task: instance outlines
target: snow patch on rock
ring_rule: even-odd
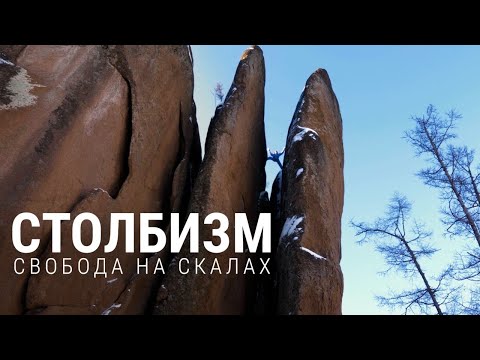
[[[309,249],[304,247],[300,247],[301,250],[306,252],[318,259],[323,260],[327,260],[326,258],[320,255]]]
[[[2,58],[0,58],[0,65],[8,65],[13,66],[15,65],[11,62]]]
[[[298,233],[304,229],[299,225],[303,222],[305,216],[298,215],[294,215],[294,216],[287,218],[284,224],[280,237],[281,240],[291,235]]]
[[[112,304],[109,308],[104,311],[103,311],[101,315],[110,315],[111,311],[117,308],[119,308],[123,305],[122,304],[118,304],[114,303],[115,304]]]
[[[0,110],[4,110],[21,108],[31,106],[35,104],[38,97],[30,93],[35,87],[44,87],[44,86],[37,84],[32,83],[32,81],[26,70],[21,67],[18,73],[11,77],[6,87],[7,92],[9,93],[10,101],[9,103],[0,106]],[[13,65],[13,64],[2,59],[1,60],[9,65]]]
[[[294,137],[292,141],[292,143],[303,140],[304,136],[308,136],[316,140],[316,136],[318,136],[318,133],[314,130],[310,128],[306,127],[298,126],[297,124],[297,128],[301,129],[300,130]]]

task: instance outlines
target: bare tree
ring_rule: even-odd
[[[476,315],[480,314],[480,289],[476,288],[470,290],[470,298],[468,302],[466,303],[469,305],[465,305],[461,302],[459,306],[461,313],[469,315]]]
[[[353,224],[357,229],[357,235],[363,236],[363,240],[372,239],[377,242],[377,248],[385,257],[390,267],[387,271],[394,268],[407,276],[417,275],[422,281],[422,285],[415,289],[393,294],[389,297],[378,297],[380,304],[396,307],[405,305],[405,313],[415,307],[425,314],[433,308],[438,315],[446,312],[451,313],[480,314],[480,308],[480,215],[480,166],[476,165],[474,151],[465,146],[454,146],[455,133],[454,129],[461,116],[453,110],[441,116],[433,106],[429,105],[424,115],[412,117],[415,127],[405,133],[405,137],[414,148],[417,156],[424,156],[430,165],[417,174],[425,184],[439,190],[442,207],[442,221],[451,237],[469,239],[469,241],[452,263],[436,280],[436,286],[432,287],[419,262],[419,258],[424,256],[429,257],[437,250],[423,243],[432,235],[414,221],[408,232],[403,226],[407,221],[411,206],[404,197],[396,196],[392,199],[386,217],[377,220],[373,225]],[[397,244],[385,243],[386,239],[396,240]],[[451,284],[461,284],[456,287]]]
[[[420,258],[431,257],[437,250],[428,243],[433,233],[426,230],[425,226],[414,220],[410,220],[411,205],[405,196],[395,194],[390,201],[385,216],[377,219],[372,224],[351,222],[352,226],[356,228],[356,236],[362,237],[358,243],[373,242],[378,250],[385,258],[388,267],[384,274],[392,270],[399,272],[406,277],[416,281],[419,285],[405,291],[393,293],[387,297],[377,296],[380,305],[396,308],[404,307],[405,314],[418,312],[426,314],[434,313],[444,315],[444,309],[451,303],[455,302],[454,296],[458,289],[448,289],[445,283],[451,270],[450,268],[443,272],[435,281],[435,286],[431,285],[433,281],[428,279],[420,263]]]
[[[474,151],[465,146],[455,146],[451,142],[456,136],[453,130],[461,115],[452,110],[442,116],[431,104],[424,115],[413,117],[415,128],[406,132],[405,137],[414,146],[417,155],[425,155],[431,166],[417,173],[425,184],[440,190],[440,197],[442,204],[443,222],[448,233],[455,237],[475,240],[458,254],[449,274],[454,279],[458,281],[469,280],[472,284],[465,286],[463,298],[469,292],[468,301],[459,300],[458,309],[464,313],[480,313],[480,300],[478,284],[480,280],[480,167],[475,165]]]
[[[220,105],[223,101],[224,96],[223,87],[222,83],[218,82],[217,82],[213,92],[215,99],[215,107],[217,104],[217,100]]]
[[[455,162],[457,174],[454,179],[457,183],[460,189],[460,192],[472,219],[478,230],[480,227],[480,168],[478,165],[475,169],[474,160],[474,151],[465,146],[457,147],[450,145],[448,150],[453,162]],[[462,235],[470,230],[469,226],[464,227],[467,225],[466,216],[458,216],[464,220],[462,222],[464,231],[460,231],[458,235]]]
[[[479,184],[479,173],[474,171],[474,153],[465,147],[455,147],[448,142],[457,136],[452,132],[461,115],[452,110],[444,116],[439,115],[437,111],[433,106],[429,105],[425,115],[412,117],[415,123],[415,128],[406,132],[404,137],[414,146],[417,156],[426,155],[427,159],[431,166],[422,170],[418,174],[425,184],[439,189],[443,203],[442,211],[444,215],[443,221],[449,233],[456,236],[472,236],[480,248],[480,222],[479,205],[480,201]]]

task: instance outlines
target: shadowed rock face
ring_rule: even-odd
[[[230,247],[220,254],[212,254],[203,249],[203,241],[212,240],[216,245],[220,241],[211,235],[212,226],[201,225],[199,233],[201,242],[199,254],[190,254],[188,243],[176,259],[185,257],[190,259],[190,271],[186,276],[179,273],[177,261],[173,261],[162,284],[162,293],[155,307],[156,314],[240,314],[251,310],[254,296],[254,284],[243,272],[247,254],[234,254],[234,214],[240,212],[247,213],[252,229],[256,226],[258,214],[258,199],[265,186],[265,174],[266,150],[263,119],[264,113],[264,95],[265,73],[263,55],[260,47],[252,47],[244,53],[237,69],[233,83],[222,106],[218,108],[210,124],[206,142],[205,155],[192,195],[189,211],[199,213],[201,224],[206,215],[213,212],[221,212],[228,217],[230,225],[227,233],[230,239]],[[229,267],[229,258],[239,257],[239,267],[241,274],[225,274]],[[206,258],[203,267],[208,274],[194,275],[194,258]],[[222,274],[216,272],[209,274],[214,258],[218,259]]]
[[[277,253],[278,287],[278,300],[277,311],[281,314],[340,314],[343,289],[343,279],[339,264],[341,257],[341,220],[344,193],[343,170],[344,157],[342,139],[342,121],[338,104],[326,71],[321,69],[312,74],[308,80],[299,101],[289,129],[282,178],[280,208],[282,226]],[[272,195],[272,204],[277,204]]]
[[[0,48],[0,78],[3,91],[0,95],[0,200],[0,288],[10,296],[0,297],[0,313],[42,312],[51,314],[64,313],[101,313],[109,309],[111,313],[144,313],[156,278],[147,276],[135,276],[137,257],[143,258],[137,246],[133,254],[125,254],[124,228],[120,226],[118,246],[113,253],[103,254],[103,246],[109,242],[110,214],[115,212],[132,212],[136,214],[135,238],[138,239],[138,212],[184,212],[201,156],[193,99],[193,75],[191,55],[187,46],[9,46]],[[43,212],[70,212],[73,219],[80,212],[92,212],[100,218],[102,225],[102,244],[95,254],[81,254],[73,248],[71,238],[71,222],[65,221],[62,226],[62,254],[51,254],[49,222],[41,223],[40,229],[24,227],[21,238],[41,238],[40,250],[30,256],[61,259],[70,257],[74,266],[81,257],[91,259],[90,275],[81,275],[75,271],[69,275],[27,274],[13,276],[13,261],[18,255],[11,242],[11,224],[16,214],[26,211],[34,213],[41,219]],[[107,269],[111,270],[117,257],[121,261],[123,274],[93,278],[97,258],[106,258]],[[90,229],[84,228],[83,237],[88,238]],[[136,289],[135,297],[128,296],[132,288]],[[160,224],[165,230],[168,226],[168,220]]]
[[[11,61],[15,62],[20,53],[26,48],[26,45],[0,45],[0,58],[3,58],[4,60]]]

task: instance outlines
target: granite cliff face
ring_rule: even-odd
[[[189,49],[184,46],[28,46],[21,49],[7,49],[8,63],[1,64],[0,73],[7,74],[2,87],[9,91],[2,99],[0,115],[0,196],[3,205],[0,209],[0,278],[2,290],[11,295],[0,298],[0,313],[40,312],[49,314],[66,313],[103,313],[138,281],[134,273],[138,249],[132,254],[125,253],[122,227],[116,251],[106,254],[81,254],[72,247],[70,221],[63,224],[61,256],[71,258],[73,263],[84,257],[90,258],[105,257],[107,266],[111,268],[116,257],[121,260],[124,273],[115,279],[80,275],[77,271],[69,275],[39,273],[35,275],[12,276],[12,262],[18,254],[12,246],[10,225],[17,214],[26,211],[32,212],[41,218],[43,212],[69,212],[75,214],[88,211],[98,216],[102,223],[102,248],[109,241],[110,214],[120,212],[171,212],[185,210],[201,156],[193,99],[193,68]],[[150,296],[148,288],[154,280],[143,280],[142,288],[134,299],[126,299],[117,312],[142,313]],[[44,223],[38,231],[25,231],[22,237],[41,238],[40,250],[31,256],[60,258],[60,254],[51,254],[49,221]],[[138,225],[134,232],[138,238]]]
[[[283,172],[275,180],[270,201],[265,190],[266,148],[264,126],[264,102],[265,68],[262,50],[254,45],[243,54],[225,101],[216,110],[209,127],[203,162],[193,97],[193,61],[189,46],[11,46],[0,46],[0,251],[0,287],[7,296],[0,297],[0,314],[224,314],[269,313],[292,314],[340,314],[343,285],[340,267],[340,225],[343,202],[343,162],[342,125],[338,104],[325,71],[319,70],[309,78],[290,126]],[[188,240],[178,254],[169,254],[170,246],[156,254],[139,253],[139,213],[180,213],[181,226],[189,213],[199,213],[201,221],[208,213],[221,212],[229,218],[230,247],[220,254],[210,254],[201,245],[199,254],[190,254]],[[111,270],[118,258],[123,272],[94,277],[95,265],[84,276],[78,272],[47,274],[43,265],[39,274],[30,274],[28,265],[23,275],[13,273],[13,262],[19,255],[11,241],[11,223],[20,212],[33,212],[40,220],[40,228],[22,227],[22,239],[40,238],[40,247],[35,253],[21,256],[28,264],[29,258],[55,258],[60,267],[63,258],[70,258],[72,266],[85,257],[95,264],[97,258],[105,258],[106,269]],[[70,213],[72,219],[79,213],[92,212],[102,223],[102,241],[98,251],[88,254],[79,253],[72,245],[72,221],[62,221],[62,252],[52,253],[51,221],[42,221],[42,213]],[[272,254],[235,254],[234,247],[234,213],[246,213],[251,229],[255,228],[259,212],[272,212]],[[110,218],[112,213],[135,213],[135,247],[132,253],[125,252],[125,225],[120,225],[118,244],[114,252],[104,253],[104,246],[110,241]],[[269,257],[271,275],[225,274],[230,258],[238,258],[238,269],[244,269],[247,257],[258,263],[258,256]],[[223,273],[179,274],[178,263],[179,258],[205,258],[204,268],[209,270],[216,258]],[[212,226],[200,225],[200,243],[212,239]],[[170,224],[168,215],[155,226],[162,227],[169,240]],[[148,272],[137,274],[137,260],[147,264]],[[152,272],[159,259],[164,265],[166,274]],[[81,230],[85,238],[91,237],[91,228],[85,225]]]

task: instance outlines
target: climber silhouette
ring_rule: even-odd
[[[278,151],[274,151],[273,154],[269,148],[267,148],[267,152],[268,151],[270,155],[267,159],[267,161],[269,160],[273,161],[277,163],[282,170],[283,168],[283,166],[281,162],[280,161],[280,156],[284,154],[285,148],[279,153]]]

